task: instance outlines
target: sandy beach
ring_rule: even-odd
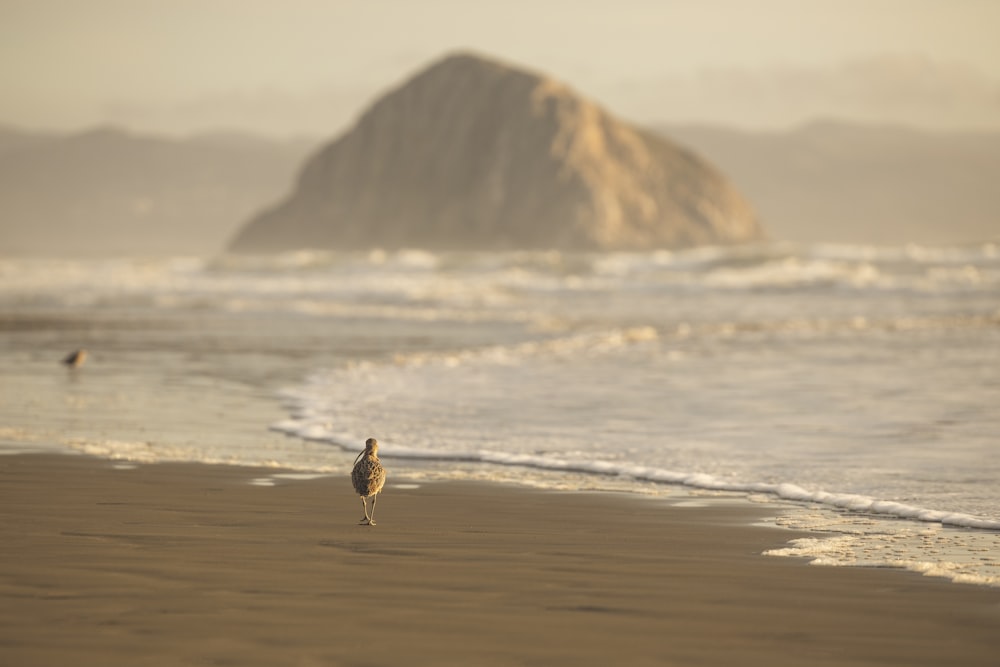
[[[760,555],[794,536],[788,532],[749,525],[769,510],[733,502],[697,507],[672,507],[668,502],[603,493],[558,493],[465,482],[407,483],[392,479],[378,505],[378,527],[357,526],[362,511],[346,477],[288,480],[273,477],[275,470],[189,464],[160,464],[121,469],[108,461],[82,456],[14,455],[0,457],[0,509],[4,534],[0,554],[0,663],[7,665],[555,665],[608,664],[673,665],[994,665],[1000,646],[1000,590],[955,584],[899,571],[811,567],[801,561]],[[275,481],[273,487],[250,483],[262,477]]]

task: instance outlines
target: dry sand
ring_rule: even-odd
[[[79,456],[16,455],[0,457],[0,507],[3,529],[0,558],[0,665],[481,665],[995,665],[1000,654],[1000,590],[953,584],[897,571],[810,567],[801,561],[760,556],[792,535],[747,524],[767,509],[733,504],[680,509],[659,501],[597,493],[565,494],[472,483],[434,483],[408,489],[389,484],[378,504],[376,528],[356,525],[362,510],[345,477],[254,486],[248,481],[275,472],[207,465],[163,464],[118,471],[110,462]]]

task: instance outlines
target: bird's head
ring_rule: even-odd
[[[365,445],[365,453],[377,454],[378,448],[378,443],[376,439],[372,438],[367,438]]]

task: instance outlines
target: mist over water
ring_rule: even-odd
[[[860,535],[855,545],[826,560],[859,562],[859,554],[884,537],[903,542],[945,527],[1000,529],[1000,457],[996,457],[1000,398],[1000,249],[992,243],[952,248],[766,245],[671,252],[599,254],[525,253],[294,253],[272,257],[74,262],[7,260],[0,262],[0,305],[24,313],[169,313],[179,317],[264,315],[284,325],[272,335],[294,341],[326,331],[337,349],[311,358],[305,346],[298,360],[302,375],[273,389],[288,418],[260,425],[294,437],[263,440],[257,451],[141,447],[141,455],[122,442],[87,442],[79,448],[111,457],[277,463],[301,469],[330,471],[332,455],[376,435],[389,468],[417,475],[443,470],[568,488],[675,486],[799,502],[801,524]],[[998,581],[996,551],[947,575],[982,582]],[[972,531],[953,538],[964,549],[997,533]],[[940,567],[909,554],[894,559],[914,569]]]

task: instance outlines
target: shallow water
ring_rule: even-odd
[[[311,471],[343,472],[365,437],[378,436],[387,466],[414,475],[512,479],[555,488],[611,487],[653,494],[679,488],[744,494],[760,502],[794,501],[785,524],[834,533],[836,540],[798,543],[788,555],[812,555],[826,564],[887,564],[979,583],[1000,583],[1000,456],[1000,249],[990,244],[956,248],[773,245],[611,255],[382,253],[354,254],[296,253],[277,257],[74,262],[0,261],[0,295],[9,363],[24,390],[6,396],[10,418],[0,436],[10,447],[52,442],[114,458],[271,464]],[[53,375],[51,358],[73,339],[94,348],[87,367]],[[30,396],[61,396],[60,412],[41,426]],[[199,395],[200,411],[187,407]]]

